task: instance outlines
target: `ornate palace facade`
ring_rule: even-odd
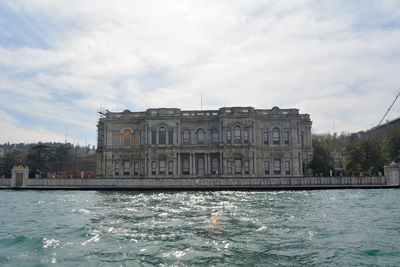
[[[299,109],[280,109],[276,107],[269,109],[255,109],[251,107],[225,107],[218,110],[183,110],[172,108],[149,109],[143,112],[131,112],[127,110],[120,112],[107,112],[98,121],[97,176],[106,178],[165,177],[266,177],[289,176],[302,176],[312,156],[311,127],[312,123],[308,114],[299,114]]]

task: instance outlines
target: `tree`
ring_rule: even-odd
[[[25,163],[24,160],[24,156],[22,152],[17,150],[13,150],[11,151],[7,151],[4,156],[1,160],[0,169],[0,176],[4,175],[4,176],[9,178],[11,177],[11,173],[13,166],[17,165],[21,165]]]
[[[49,159],[49,166],[51,171],[57,172],[64,171],[70,167],[72,163],[72,148],[70,144],[62,144],[55,148],[56,149],[49,154],[50,158]]]
[[[378,174],[378,172],[383,170],[383,166],[384,162],[382,154],[381,147],[379,143],[369,140],[359,140],[350,144],[346,147],[345,154],[346,172],[353,175],[358,175],[361,173],[372,175],[374,174]]]
[[[313,145],[313,158],[310,164],[310,167],[313,171],[313,173],[318,175],[321,173],[325,176],[329,176],[330,172],[333,168],[333,159],[329,150],[321,145],[321,142],[318,140],[314,140]]]
[[[383,149],[385,157],[387,163],[394,161],[395,162],[399,162],[400,160],[400,130],[398,129],[392,129],[392,130],[386,133],[384,137],[383,144]]]
[[[40,173],[46,176],[49,169],[49,162],[48,162],[51,157],[51,148],[47,145],[42,143],[38,143],[38,144],[33,145],[29,148],[26,160],[30,170],[30,176],[33,177],[37,174]]]

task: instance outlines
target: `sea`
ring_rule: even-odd
[[[163,192],[95,191],[22,191],[0,190],[0,266],[237,266],[400,266],[400,189],[347,189],[343,190],[287,191],[219,191]]]

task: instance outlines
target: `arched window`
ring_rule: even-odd
[[[131,131],[129,129],[125,129],[123,133],[123,142],[124,146],[130,146],[131,144]]]
[[[280,133],[279,128],[274,128],[273,131],[273,143],[274,145],[279,144],[280,144]]]
[[[197,132],[197,144],[204,144],[204,131],[203,129],[199,129]]]
[[[166,128],[162,126],[162,127],[159,128],[159,144],[166,144]]]
[[[241,143],[241,130],[240,126],[236,125],[238,126],[235,126],[234,131],[234,143]]]
[[[183,131],[183,144],[190,144],[190,131],[186,129]]]
[[[200,175],[204,175],[204,160],[203,158],[199,158],[197,161],[197,174]]]

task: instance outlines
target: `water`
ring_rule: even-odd
[[[400,191],[395,189],[375,190],[282,191],[278,192],[108,192],[84,191],[0,191],[0,266],[243,266],[276,266],[280,265],[301,266],[344,266],[355,265],[400,266]]]

